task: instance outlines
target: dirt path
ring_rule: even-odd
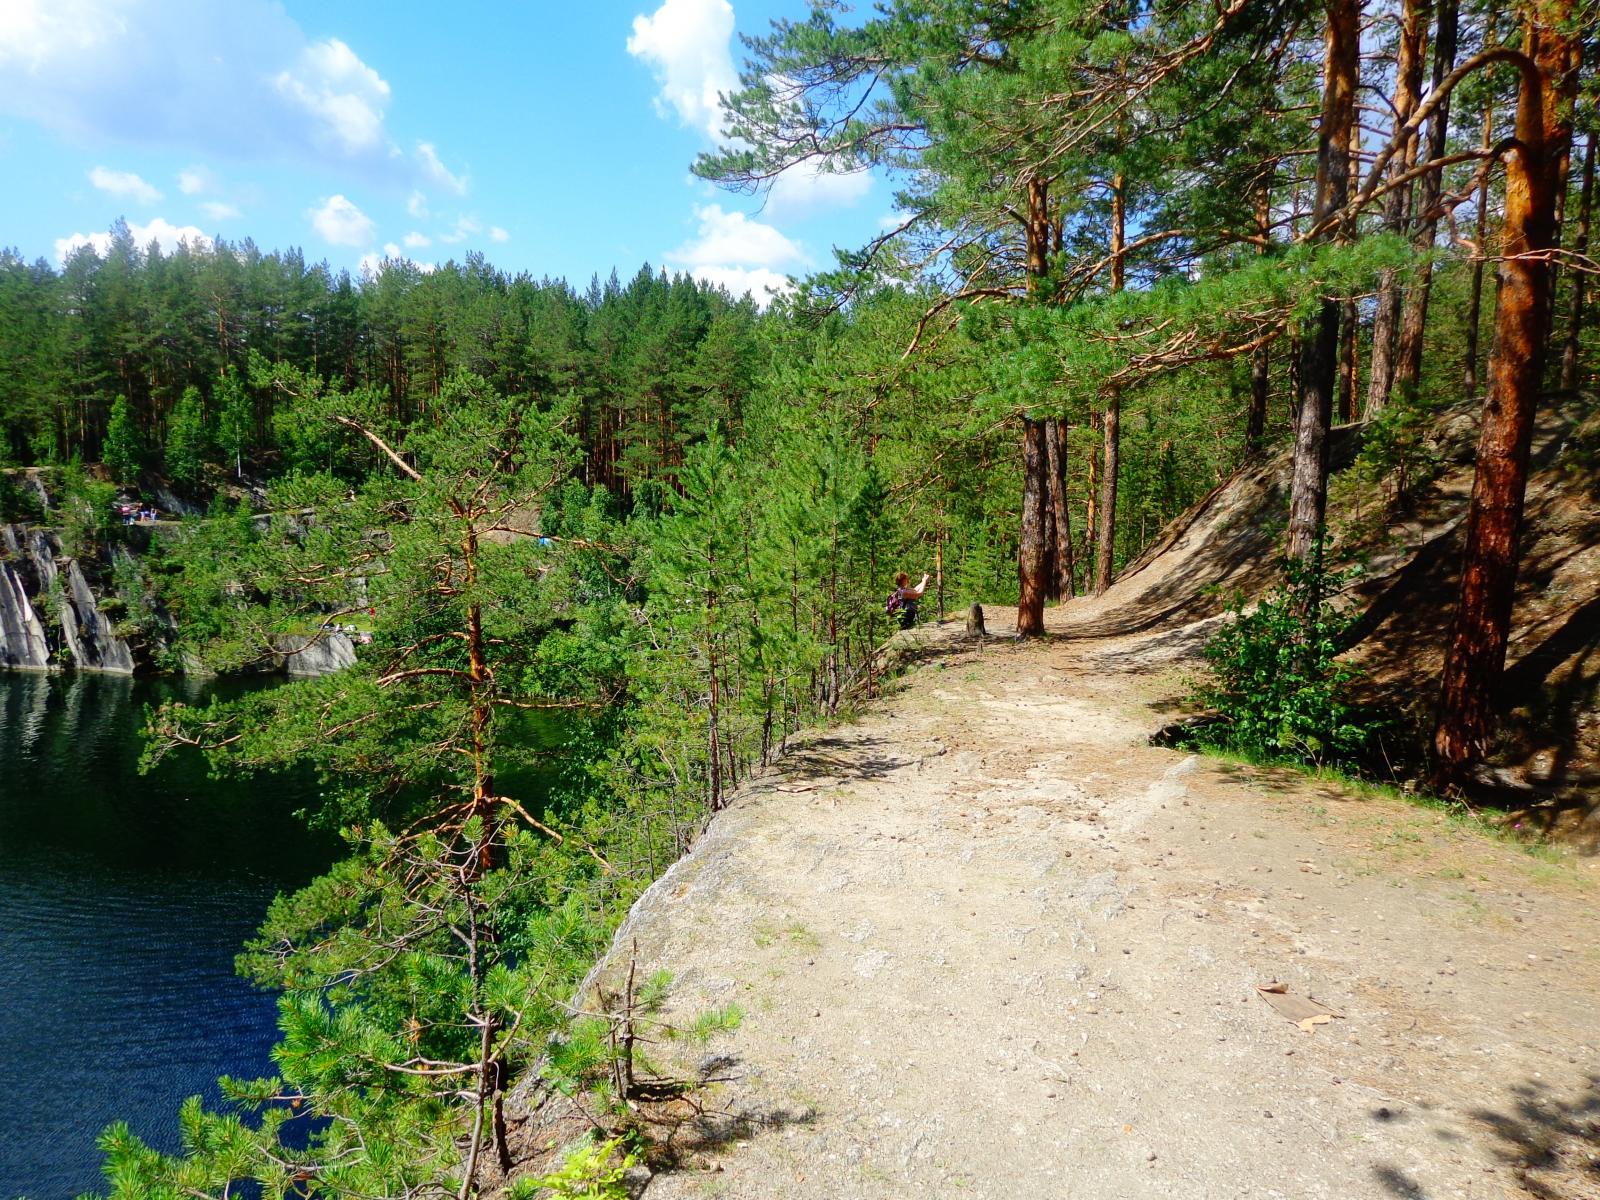
[[[1438,1197],[1600,1197],[1600,958],[1593,912],[1600,887],[1595,861],[1559,867],[1460,831],[1426,810],[1351,796],[1300,777],[1257,772],[1148,746],[1160,687],[1123,669],[1125,646],[1085,641],[971,646],[934,631],[935,652],[863,720],[811,739],[718,819],[696,849],[641,901],[617,945],[637,939],[641,966],[672,971],[674,1012],[738,1002],[746,1022],[714,1048],[730,1057],[703,1121],[686,1124],[673,1138],[684,1164],[650,1179],[645,1197],[813,1198]],[[1306,1033],[1268,1006],[1254,986],[1274,979],[1329,1004],[1343,1017]]]

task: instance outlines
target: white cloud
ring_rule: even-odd
[[[308,211],[307,215],[316,231],[324,240],[333,245],[354,246],[369,243],[376,229],[376,223],[341,193],[325,199],[321,206]]]
[[[118,20],[114,12],[96,12],[98,5],[75,0],[7,0],[0,8],[0,67],[15,66],[32,72],[53,57],[87,53],[100,49],[126,33],[126,21]]]
[[[432,239],[420,231],[413,231],[405,234],[402,239],[404,246],[413,249],[424,248],[432,244]]]
[[[302,52],[295,67],[278,72],[273,81],[278,93],[310,115],[321,138],[330,139],[348,153],[359,154],[382,147],[384,112],[391,93],[390,86],[340,39],[331,38],[310,45]]]
[[[135,246],[141,251],[146,250],[152,241],[159,243],[163,253],[171,253],[183,240],[196,247],[210,247],[213,240],[197,227],[191,225],[175,226],[163,218],[157,217],[147,224],[129,223],[128,228]],[[102,257],[109,251],[114,237],[110,232],[89,234],[77,233],[55,240],[54,244],[58,259],[63,261],[80,246],[89,246]]]
[[[693,277],[722,287],[736,297],[749,293],[764,308],[773,298],[793,292],[794,284],[780,273],[768,269],[719,266],[701,266],[691,272]]]
[[[458,195],[466,195],[470,183],[465,175],[457,176],[448,170],[438,156],[434,144],[426,142],[418,142],[416,149],[416,156],[427,178]]]
[[[807,215],[819,210],[853,207],[871,192],[873,176],[868,172],[829,173],[813,162],[808,162],[784,171],[774,180],[767,195],[765,212],[776,218]]]
[[[748,292],[763,306],[773,297],[794,290],[783,269],[804,267],[811,261],[804,249],[772,226],[753,220],[739,212],[724,212],[718,204],[696,207],[695,212],[699,224],[696,238],[664,255],[666,263],[689,271],[693,277],[722,286],[738,297]]]
[[[186,195],[195,195],[214,190],[216,186],[215,176],[208,167],[195,166],[181,170],[177,177],[179,190]]]
[[[408,200],[407,209],[408,214],[417,218],[424,218],[430,215],[426,196],[421,190],[414,190]]]
[[[381,251],[370,251],[362,255],[358,261],[358,269],[364,276],[374,277],[382,273],[389,262],[409,262],[424,274],[431,274],[436,268],[436,264],[431,262],[418,262],[407,257],[399,246],[392,242],[385,243]]]
[[[178,147],[202,160],[215,156],[280,159],[344,167],[358,163],[370,176],[432,186],[446,182],[432,174],[431,164],[400,152],[385,125],[393,89],[354,47],[336,38],[313,39],[276,0],[71,0],[0,0],[0,118],[20,118],[93,143]],[[204,191],[205,177],[195,174],[192,183]]]
[[[489,235],[492,241],[499,243],[507,243],[510,239],[510,235],[508,231],[502,227],[498,226],[492,226],[489,231]]]
[[[732,265],[739,267],[774,267],[809,263],[810,259],[801,247],[772,226],[753,220],[739,212],[724,212],[718,204],[695,207],[695,214],[699,221],[698,235],[694,240],[666,253],[667,262],[689,268]]]
[[[241,211],[234,205],[218,201],[208,201],[200,204],[200,211],[210,219],[218,221],[238,218],[242,216]]]
[[[636,15],[627,44],[629,54],[648,63],[661,86],[655,102],[660,115],[674,109],[683,123],[703,130],[713,139],[720,139],[722,118],[718,95],[736,90],[738,81],[729,46],[734,27],[734,10],[727,0],[665,0],[651,16]]]
[[[438,240],[448,244],[456,244],[464,241],[469,237],[482,232],[482,223],[472,216],[460,216],[451,232],[439,235]]]
[[[142,205],[151,205],[162,199],[162,193],[135,173],[96,166],[87,175],[93,187],[117,197],[125,198]]]

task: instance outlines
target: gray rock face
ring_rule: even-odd
[[[62,622],[64,632],[73,624],[68,619],[69,612],[76,620],[74,659],[81,668],[120,674],[132,674],[134,667],[133,655],[126,641],[115,635],[109,622],[99,610],[96,600],[76,560],[68,560],[66,571],[66,595],[68,603],[62,607]]]
[[[339,671],[355,665],[356,659],[353,641],[344,632],[330,632],[311,645],[285,655],[283,661],[283,668],[290,676],[321,676]]]
[[[49,649],[44,629],[32,606],[24,583],[10,562],[0,562],[0,668],[44,669],[49,663]]]
[[[131,675],[135,664],[129,643],[115,634],[77,562],[60,556],[59,544],[49,531],[5,525],[0,537],[4,552],[0,567],[0,667],[43,669],[52,665],[49,639],[38,611],[48,597],[60,626],[62,658],[79,669]]]

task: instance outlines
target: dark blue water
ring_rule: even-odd
[[[215,1077],[271,1074],[269,1051],[276,1038],[274,1001],[234,976],[232,961],[278,891],[296,888],[324,868],[339,849],[329,838],[311,835],[292,814],[310,799],[311,780],[303,776],[241,783],[210,781],[197,757],[170,761],[150,777],[136,774],[143,706],[174,695],[200,700],[205,689],[179,682],[0,673],[0,1196],[54,1200],[101,1187],[96,1136],[118,1118],[159,1149],[177,1149],[177,1105],[195,1092],[216,1098]]]

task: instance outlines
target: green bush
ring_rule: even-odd
[[[586,1139],[572,1147],[557,1170],[536,1178],[516,1180],[509,1193],[512,1200],[531,1200],[542,1193],[554,1200],[625,1200],[627,1193],[623,1180],[627,1170],[638,1162],[637,1155],[622,1150],[624,1139],[619,1137],[602,1142]]]
[[[1285,759],[1319,765],[1357,761],[1379,730],[1380,720],[1350,699],[1350,687],[1360,672],[1338,658],[1356,613],[1338,593],[1354,578],[1356,571],[1330,572],[1317,555],[1314,565],[1286,559],[1283,582],[1249,609],[1241,596],[1232,607],[1232,618],[1208,642],[1203,652],[1211,667],[1211,678],[1193,696],[1221,719],[1198,730],[1193,739],[1201,745],[1268,759]]]

